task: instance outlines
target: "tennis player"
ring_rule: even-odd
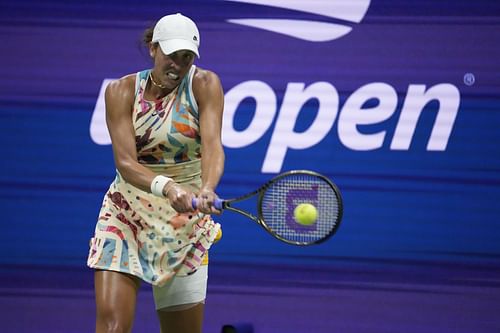
[[[196,24],[189,18],[179,13],[162,17],[154,27],[145,31],[144,38],[154,65],[151,69],[128,75],[109,84],[105,93],[107,123],[111,138],[117,172],[115,178],[104,197],[94,234],[91,240],[87,265],[95,270],[96,332],[130,332],[133,324],[137,295],[141,280],[153,285],[154,298],[162,332],[190,333],[201,332],[207,281],[207,250],[221,233],[219,224],[212,221],[211,214],[220,212],[212,205],[216,197],[215,190],[224,169],[224,154],[221,142],[221,129],[223,106],[223,92],[219,78],[215,73],[196,67],[193,63],[199,55],[200,36]],[[198,198],[198,209],[194,212],[191,203],[193,196]]]

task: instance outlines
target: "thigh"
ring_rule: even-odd
[[[161,333],[202,333],[202,327],[204,311],[204,303],[199,303],[187,309],[177,311],[157,310],[159,320],[161,329]]]
[[[96,332],[106,331],[110,329],[127,332],[131,330],[134,316],[137,295],[140,285],[139,279],[130,275],[112,271],[96,270],[94,274],[96,309],[97,310],[96,327]]]

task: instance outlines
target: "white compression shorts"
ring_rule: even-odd
[[[177,311],[185,309],[200,303],[203,303],[206,297],[208,274],[208,265],[203,265],[194,273],[187,276],[175,276],[162,287],[153,286],[153,292],[155,304],[157,310]]]

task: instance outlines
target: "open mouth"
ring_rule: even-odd
[[[167,77],[172,80],[177,80],[179,79],[179,75],[172,73],[167,73]]]

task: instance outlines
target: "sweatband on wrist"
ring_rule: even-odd
[[[157,175],[153,180],[151,184],[151,193],[159,197],[165,197],[163,193],[163,190],[165,186],[168,182],[172,181],[172,179],[168,177],[161,175]]]

